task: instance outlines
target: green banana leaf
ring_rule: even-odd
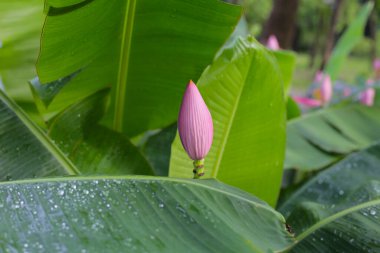
[[[28,178],[78,174],[78,170],[71,162],[38,126],[33,123],[29,118],[16,103],[6,96],[4,92],[0,90],[0,181]]]
[[[348,252],[380,252],[380,143],[369,148],[349,156],[342,161],[322,172],[305,184],[290,197],[279,209],[287,217],[287,222],[291,225],[296,235],[297,243],[291,247],[290,252]]]
[[[357,16],[354,21],[352,21],[350,25],[339,40],[333,51],[331,56],[326,66],[326,72],[331,76],[332,80],[338,79],[339,71],[343,66],[349,54],[356,45],[363,39],[365,27],[368,19],[373,9],[374,5],[374,1],[368,1],[360,10]]]
[[[33,98],[30,92],[27,81],[36,75],[34,64],[38,55],[39,41],[39,37],[43,23],[43,0],[18,0],[14,1],[0,1],[0,29],[1,33],[0,60],[0,75],[8,95],[17,101],[32,102]]]
[[[0,6],[0,87],[15,101],[33,118],[33,120],[43,127],[43,123],[33,102],[33,97],[28,86],[28,81],[36,75],[35,64],[37,58],[39,46],[39,40],[43,22],[43,0],[16,0],[12,1],[1,1]]]
[[[284,95],[287,97],[290,90],[291,85],[293,78],[293,74],[295,70],[296,64],[296,54],[291,51],[281,50],[277,50],[275,51],[271,51],[276,58],[279,67],[282,74],[284,90]]]
[[[301,116],[302,114],[302,112],[300,108],[296,102],[290,97],[291,96],[287,97],[286,108],[287,106],[287,119],[289,120],[294,119]]]
[[[91,177],[40,179],[0,183],[0,198],[5,200],[1,204],[0,249],[4,251],[29,252],[217,252],[274,252],[287,247],[295,241],[287,231],[282,215],[260,200],[244,192],[213,180],[188,180],[148,177]]]
[[[212,147],[205,160],[205,178],[216,178],[225,183],[238,187],[255,195],[274,206],[279,192],[285,148],[285,109],[281,73],[274,57],[253,38],[249,37],[248,39],[239,39],[232,48],[226,49],[205,71],[199,80],[198,85],[203,97],[211,112],[214,124],[214,138]],[[172,149],[169,173],[170,177],[192,178],[192,162],[185,152],[177,135],[172,145]]]
[[[82,174],[105,174],[109,175],[120,174],[128,174],[153,175],[151,167],[136,147],[123,135],[98,124],[98,122],[103,115],[106,105],[106,100],[109,89],[102,90],[79,102],[71,106],[55,117],[49,124],[49,136],[76,166]]]
[[[287,125],[287,144],[285,164],[285,169],[295,169],[303,171],[309,171],[321,169],[335,162],[351,152],[365,148],[373,144],[380,139],[380,107],[367,107],[359,105],[351,105],[343,107],[321,110],[317,112],[308,114],[302,117],[289,121]]]
[[[168,176],[169,172],[170,159],[171,153],[171,145],[176,135],[177,128],[177,124],[174,123],[156,133],[152,134],[146,140],[141,146],[140,148],[143,154],[151,165],[155,173],[153,174],[160,176]]]
[[[139,0],[110,1],[106,0],[88,1],[71,1],[47,0],[47,15],[41,41],[41,51],[37,64],[37,71],[42,84],[66,77],[79,70],[82,71],[62,89],[63,94],[50,104],[55,111],[108,85],[112,86],[112,97],[110,113],[105,121],[116,130],[133,136],[150,129],[156,129],[166,126],[175,121],[183,91],[189,79],[197,79],[206,65],[210,63],[218,49],[233,30],[241,14],[241,7],[224,3],[218,0],[175,0],[171,1]],[[70,89],[76,92],[69,93]]]

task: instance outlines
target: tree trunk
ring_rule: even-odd
[[[288,49],[292,47],[293,43],[297,13],[299,2],[299,0],[273,0],[273,7],[270,15],[264,27],[263,33],[261,39],[262,42],[266,42],[270,35],[275,35],[279,42],[281,48]]]
[[[325,47],[325,51],[320,69],[324,69],[325,66],[330,57],[334,47],[335,38],[336,32],[336,28],[338,21],[340,10],[342,6],[343,0],[335,0],[335,2],[333,6],[332,16],[331,17],[330,28],[327,37]]]

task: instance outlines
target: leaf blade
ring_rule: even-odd
[[[380,147],[378,143],[369,148],[349,156],[340,162],[324,171],[301,187],[279,209],[288,217],[288,221],[298,234],[296,237],[298,241],[291,250],[291,252],[315,252],[337,250],[341,251],[354,252],[365,250],[379,250],[380,223],[377,215],[380,211],[380,171],[378,166],[380,154]]]
[[[292,238],[285,229],[282,216],[264,203],[246,193],[217,182],[148,177],[84,177],[80,178],[64,178],[22,181],[0,184],[0,196],[9,195],[8,187],[16,188],[20,197],[11,194],[12,205],[6,206],[0,215],[13,217],[6,221],[7,225],[0,228],[1,234],[24,237],[22,240],[15,240],[13,247],[22,249],[26,243],[31,248],[40,246],[34,243],[36,238],[45,237],[45,240],[39,240],[45,249],[52,249],[54,244],[60,248],[65,248],[70,251],[80,248],[93,252],[97,252],[101,244],[102,250],[121,251],[128,249],[153,252],[179,252],[188,251],[190,246],[192,252],[246,252],[264,252],[278,249],[293,242]],[[12,224],[16,224],[22,218],[33,219],[29,235],[19,227],[10,230]],[[42,231],[37,228],[47,223],[49,228]],[[252,229],[254,224],[264,228],[260,230]],[[40,210],[43,214],[33,216],[35,210]],[[1,246],[7,248],[7,244],[0,242]],[[225,206],[224,211],[216,207]],[[42,193],[49,191],[49,196]],[[265,222],[270,229],[264,227]],[[25,227],[25,221],[20,224]],[[29,210],[32,215],[27,216]],[[50,220],[53,214],[55,218]]]
[[[109,89],[105,89],[100,91],[81,101],[71,106],[53,118],[49,125],[49,135],[67,156],[80,170],[84,174],[103,174],[112,175],[129,174],[152,175],[152,169],[148,163],[136,147],[123,135],[98,124],[98,122],[103,115],[106,107]]]
[[[96,71],[99,80],[93,80],[93,84],[86,82],[86,86],[103,87],[109,84],[113,87],[111,109],[105,122],[116,129],[125,133],[129,136],[134,136],[146,130],[161,128],[174,122],[181,95],[181,87],[185,87],[188,80],[197,78],[203,69],[212,59],[217,50],[232,31],[241,13],[241,7],[226,4],[218,0],[204,1],[180,1],[160,2],[143,0],[119,1],[109,4],[109,1],[99,0],[85,2],[74,6],[68,11],[63,8],[57,8],[48,13],[42,41],[42,47],[37,66],[40,79],[43,83],[52,81],[69,75],[80,69],[84,70],[72,82],[91,72]],[[100,65],[112,66],[111,70],[94,70],[92,65],[99,65],[102,55],[106,55],[108,50],[116,54]],[[92,17],[82,22],[81,16]],[[134,8],[127,8],[129,3],[133,3]],[[124,16],[124,9],[131,10]],[[62,50],[58,55],[56,50]],[[123,48],[124,54],[119,50]],[[123,27],[123,19],[126,27]]]
[[[380,113],[380,108],[376,107],[367,107],[359,105],[352,105],[344,107],[327,109],[316,113],[311,113],[303,117],[288,121],[287,127],[287,146],[285,164],[285,169],[295,169],[307,171],[317,170],[327,166],[338,160],[343,156],[347,155],[354,151],[370,146],[380,139],[380,134],[378,130],[380,126],[380,122],[377,115]]]
[[[1,149],[0,164],[1,162],[1,180],[29,178],[37,176],[70,175],[78,174],[76,167],[64,155],[39,127],[35,125],[19,107],[0,90],[0,127],[2,137],[0,141]],[[30,165],[33,169],[28,169]]]

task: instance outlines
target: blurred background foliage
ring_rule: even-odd
[[[263,41],[264,43],[269,31],[264,31],[270,18],[271,12],[275,9],[275,5],[282,5],[283,12],[288,12],[296,7],[294,24],[292,24],[293,28],[290,47],[284,46],[279,37],[280,44],[284,48],[291,49],[297,52],[297,64],[293,86],[293,93],[302,93],[307,89],[317,70],[321,68],[323,58],[328,40],[329,31],[333,25],[332,20],[335,10],[337,14],[336,22],[333,33],[333,46],[355,18],[362,5],[369,1],[367,0],[274,0],[228,0],[228,2],[242,5],[245,11],[244,20],[248,32]],[[372,14],[366,25],[364,36],[362,40],[352,51],[346,63],[339,76],[339,80],[349,83],[355,83],[358,76],[368,77],[371,72],[371,68],[372,60],[380,55],[380,44],[378,40],[380,29],[379,21],[380,19],[380,0],[374,0],[375,6]],[[284,21],[288,22],[291,18]],[[338,4],[338,10],[335,9]]]

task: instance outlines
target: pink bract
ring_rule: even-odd
[[[323,72],[321,71],[317,71],[317,73],[315,75],[314,82],[320,83],[322,80],[324,76]]]
[[[270,35],[268,39],[267,44],[266,43],[267,48],[274,50],[279,50],[280,48],[278,40],[276,36],[274,35]]]
[[[366,84],[368,88],[362,92],[361,92],[359,96],[360,102],[361,103],[364,105],[369,106],[373,106],[375,97],[375,93],[376,93],[375,89],[371,87],[373,85],[374,81],[370,79],[368,79]]]
[[[373,63],[373,67],[375,71],[380,71],[380,58],[378,58],[374,60]]]
[[[194,83],[190,81],[184,94],[178,118],[178,129],[181,141],[184,148],[191,159],[196,160],[201,160],[206,156],[210,149],[213,139],[213,123],[211,115],[198,89]]]
[[[318,107],[322,105],[321,101],[319,100],[309,98],[305,97],[296,97],[296,96],[292,98],[299,104],[309,107]]]
[[[328,74],[324,74],[322,82],[321,81],[320,94],[322,103],[325,104],[329,103],[331,99],[333,91],[332,86],[331,79],[329,75]]]

